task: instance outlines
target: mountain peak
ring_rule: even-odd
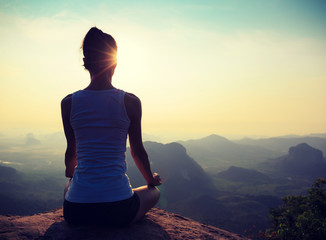
[[[306,143],[301,143],[295,146],[290,147],[287,155],[276,159],[274,159],[274,167],[279,170],[292,176],[296,176],[309,178],[314,179],[318,177],[325,177],[326,171],[326,164],[324,160],[322,151],[318,149],[312,147]]]
[[[246,240],[248,239],[240,235],[228,232],[209,225],[203,224],[177,214],[170,213],[157,208],[150,210],[142,220],[126,228],[115,229],[102,226],[69,226],[64,220],[62,214],[62,209],[58,209],[50,212],[29,216],[0,216],[0,226],[1,230],[0,238],[4,240],[43,239],[51,239],[62,240],[66,239],[75,240],[84,240],[88,239],[97,240],[102,240],[106,239],[115,240],[140,239],[145,240],[152,240],[205,239],[228,240]]]
[[[298,149],[307,150],[311,150],[316,148],[311,147],[309,144],[305,143],[301,143],[295,146],[290,148],[289,150],[291,151],[291,149],[297,148]]]
[[[212,134],[206,137],[202,138],[202,140],[207,140],[222,141],[230,141],[226,138],[215,134]]]
[[[304,162],[307,162],[308,164],[308,158],[309,160],[309,164],[320,164],[324,162],[323,160],[323,156],[322,151],[319,150],[312,147],[306,143],[301,143],[293,147],[289,148],[289,160]]]

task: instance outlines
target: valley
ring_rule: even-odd
[[[326,148],[326,139],[321,137],[287,138],[285,146],[278,145],[275,139],[232,141],[217,135],[212,135],[202,139],[183,141],[166,144],[148,141],[144,144],[150,158],[152,170],[159,173],[163,180],[163,185],[159,187],[161,192],[161,197],[158,207],[173,212],[178,213],[204,223],[242,234],[248,229],[253,228],[263,230],[269,227],[268,215],[270,208],[275,208],[282,203],[281,198],[288,195],[303,195],[317,177],[326,177],[326,164],[323,154]],[[0,214],[10,214],[27,215],[42,212],[61,207],[63,199],[63,190],[65,183],[63,158],[64,154],[63,135],[57,134],[37,139],[32,134],[19,141],[2,139],[0,146],[1,159],[0,170]],[[128,167],[127,173],[133,187],[144,185],[145,181],[136,167],[128,149],[126,155]]]

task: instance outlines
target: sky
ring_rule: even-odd
[[[96,26],[114,37],[118,45],[118,64],[113,79],[114,86],[137,95],[142,100],[143,114],[143,133],[167,141],[196,138],[212,134],[227,136],[275,136],[293,134],[326,133],[326,13],[326,0],[270,0],[160,1],[139,0],[135,1],[88,1],[66,0],[46,1],[0,0],[0,134],[19,134],[62,131],[60,100],[70,93],[86,87],[90,82],[88,72],[83,69],[81,43],[89,28]]]

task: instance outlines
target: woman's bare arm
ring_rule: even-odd
[[[158,174],[153,175],[151,170],[149,161],[147,153],[143,145],[141,133],[141,119],[142,113],[140,100],[134,95],[126,92],[125,99],[125,104],[128,116],[131,121],[128,134],[129,134],[129,140],[131,152],[133,158],[138,168],[144,177],[148,185],[156,186],[161,184],[161,180]]]
[[[65,167],[66,165],[65,176],[71,178],[73,177],[73,175],[74,171],[77,164],[76,157],[77,159],[76,148],[76,142],[74,133],[70,123],[70,116],[72,99],[72,95],[71,94],[67,96],[61,101],[61,111],[64,130],[67,142],[67,148],[65,154]]]

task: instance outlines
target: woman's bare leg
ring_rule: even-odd
[[[153,186],[142,186],[132,190],[137,194],[140,200],[140,207],[136,216],[132,222],[130,223],[133,223],[141,219],[150,209],[156,205],[159,200],[160,196],[160,192],[158,188]]]

